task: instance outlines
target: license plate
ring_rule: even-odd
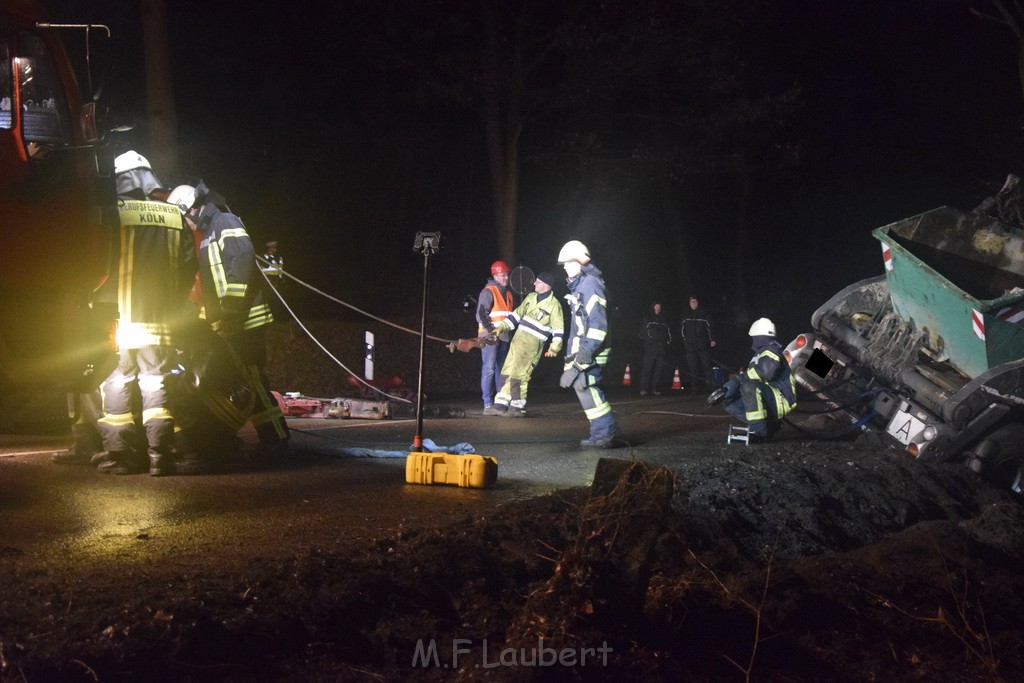
[[[925,427],[924,423],[903,410],[898,410],[890,421],[886,431],[890,435],[896,439],[904,445],[908,444],[912,438],[916,436]]]

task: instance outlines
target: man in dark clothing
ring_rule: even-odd
[[[649,394],[660,395],[659,384],[664,372],[667,348],[671,341],[671,331],[662,314],[662,306],[660,302],[654,302],[643,321],[640,328],[639,337],[643,340],[644,346],[643,366],[640,389],[640,395],[645,397]]]
[[[689,300],[689,311],[684,313],[681,325],[681,334],[688,370],[687,386],[692,388],[694,393],[702,389],[706,393],[718,387],[714,376],[711,350],[716,344],[710,319],[702,308],[696,296],[691,296]]]

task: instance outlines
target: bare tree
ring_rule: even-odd
[[[988,0],[996,13],[985,12],[972,7],[971,11],[977,16],[987,20],[995,21],[1008,27],[1017,39],[1018,47],[1018,77],[1021,85],[1022,97],[1024,97],[1024,3],[1020,0]]]
[[[176,173],[178,164],[177,133],[177,116],[175,108],[168,37],[166,0],[140,0],[140,7],[144,42],[146,85],[146,103],[150,149],[149,153],[160,174],[172,175]]]

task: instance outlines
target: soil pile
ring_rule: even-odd
[[[697,439],[671,470],[620,460],[599,465],[595,486],[504,505],[487,515],[440,527],[425,527],[359,546],[343,555],[315,551],[260,568],[256,584],[223,574],[167,586],[129,585],[120,603],[81,591],[72,622],[51,613],[69,600],[61,586],[19,580],[23,609],[0,616],[0,669],[4,680],[384,680],[429,679],[741,680],[747,677],[777,680],[930,680],[1011,679],[1024,669],[1024,505],[959,466],[927,467],[870,445],[784,441],[744,449]]]

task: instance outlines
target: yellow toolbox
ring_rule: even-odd
[[[464,487],[486,488],[494,484],[497,478],[498,461],[494,457],[475,454],[421,453],[409,453],[406,463],[406,482],[412,484],[446,484]]]

